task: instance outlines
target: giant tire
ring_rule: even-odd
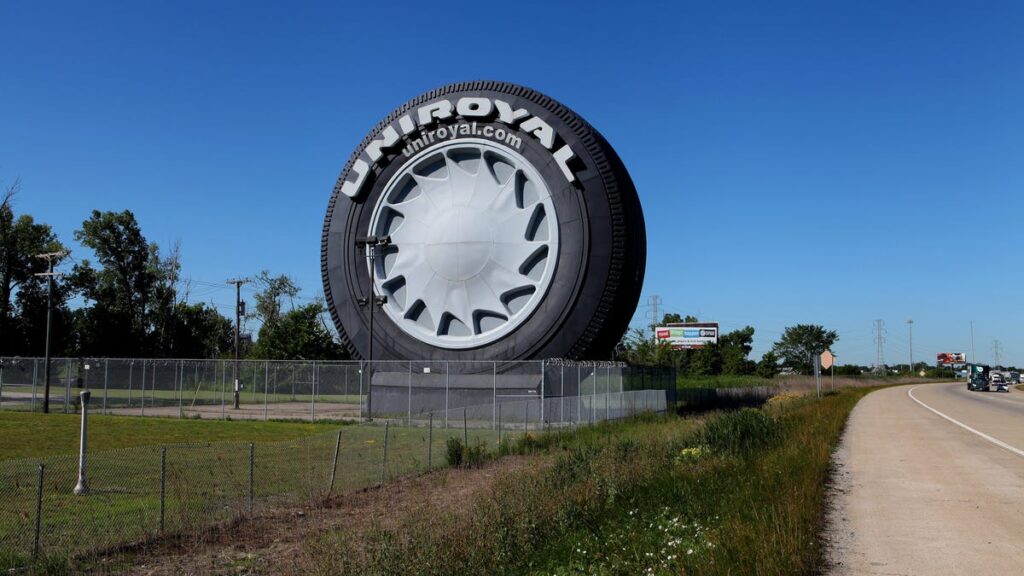
[[[536,133],[522,132],[522,124],[499,123],[497,117],[479,120],[479,125],[501,127],[520,138],[521,148],[512,150],[513,144],[494,144],[500,159],[502,145],[527,163],[546,186],[555,218],[546,222],[557,234],[554,258],[539,299],[530,298],[532,309],[503,337],[477,345],[447,346],[443,343],[425,341],[406,325],[398,326],[415,306],[424,325],[447,323],[445,329],[453,332],[458,324],[447,312],[432,320],[425,303],[406,302],[393,313],[374,312],[374,360],[516,360],[550,358],[607,359],[627,328],[640,296],[646,261],[646,240],[642,209],[631,178],[614,150],[594,128],[566,106],[540,93],[518,85],[491,81],[477,81],[448,85],[420,95],[396,109],[366,137],[342,170],[329,202],[322,235],[321,262],[326,301],[345,348],[356,357],[364,358],[368,355],[369,309],[356,303],[369,294],[370,272],[363,253],[354,248],[357,239],[370,234],[371,222],[380,229],[398,177],[408,177],[420,167],[406,164],[418,161],[402,152],[420,132],[406,135],[367,169],[359,194],[352,197],[341,192],[344,185],[357,179],[360,159],[368,159],[367,148],[389,126],[398,126],[403,116],[413,117],[420,108],[440,101],[467,98],[501,99],[515,110],[522,109],[546,123],[576,155],[571,161],[576,182],[570,183],[561,166],[554,162],[550,144],[545,145]],[[475,332],[484,328],[478,318],[469,329],[472,344]],[[481,143],[481,165],[489,161],[489,149]],[[452,126],[459,118],[438,121],[437,127]],[[500,182],[497,167],[490,167],[495,181]],[[526,203],[516,191],[516,206]],[[463,139],[452,137],[453,146]],[[510,307],[505,316],[514,317]],[[493,322],[503,322],[499,314]]]

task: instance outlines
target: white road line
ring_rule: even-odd
[[[1024,458],[1024,451],[1016,448],[1006,443],[973,428],[933,408],[924,403],[916,398],[912,393],[917,387],[915,387],[908,390],[908,396],[917,403],[939,416],[960,427],[992,443],[1016,454]]]

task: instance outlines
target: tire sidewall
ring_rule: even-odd
[[[516,360],[529,358],[570,356],[573,349],[594,330],[591,321],[604,299],[613,251],[612,208],[606,183],[612,181],[634,193],[628,174],[603,158],[594,158],[593,150],[613,154],[608,146],[581,118],[544,95],[513,85],[499,85],[497,89],[466,89],[453,84],[409,101],[386,118],[356,151],[339,178],[325,224],[323,255],[325,292],[338,330],[358,355],[367,358],[370,311],[355,302],[369,293],[370,277],[364,254],[355,247],[356,239],[368,234],[371,218],[390,182],[416,155],[405,156],[401,149],[418,134],[457,124],[475,122],[480,132],[487,125],[513,133],[521,139],[521,149],[495,142],[497,146],[516,151],[537,170],[550,192],[558,227],[558,253],[554,273],[538,306],[510,333],[496,341],[471,348],[454,349],[432,346],[403,331],[382,309],[374,310],[374,359]],[[340,185],[349,179],[353,160],[361,157],[373,137],[403,114],[414,113],[417,108],[442,99],[454,102],[466,96],[504,100],[515,110],[521,108],[550,125],[558,136],[554,149],[547,150],[534,135],[521,131],[521,121],[512,127],[493,118],[451,118],[419,131],[385,152],[355,199],[339,193]],[[576,156],[572,163],[577,181],[570,184],[551,153],[563,142],[571,147]],[[471,138],[480,140],[478,133],[444,140],[448,144]]]

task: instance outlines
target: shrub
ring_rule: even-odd
[[[458,467],[462,465],[463,459],[463,445],[461,440],[455,437],[452,437],[447,440],[447,464],[451,467]]]
[[[711,420],[707,423],[701,435],[703,443],[712,449],[720,452],[736,454],[746,453],[756,448],[771,445],[779,438],[781,431],[779,422],[761,410],[750,408],[744,408],[738,411],[727,413]]]
[[[483,465],[487,459],[488,454],[486,444],[481,441],[474,446],[465,446],[463,450],[463,456],[462,460],[464,465],[470,468],[479,467]]]

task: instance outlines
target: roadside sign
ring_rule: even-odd
[[[715,322],[692,322],[690,323],[671,323],[664,326],[655,326],[655,339],[659,344],[666,343],[676,350],[701,348],[708,344],[718,343],[719,324]]]
[[[831,368],[834,362],[835,357],[830,350],[826,350],[820,354],[821,367],[825,369]]]

